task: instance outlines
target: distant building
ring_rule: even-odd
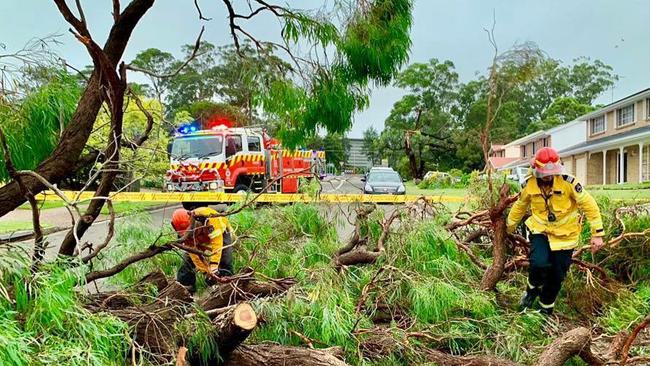
[[[507,145],[493,144],[490,149],[489,165],[492,170],[498,170],[508,164],[516,161],[520,159],[520,149],[516,146],[507,147]]]
[[[635,183],[650,181],[650,88],[649,88],[612,103],[602,108],[578,118],[584,124],[581,132],[582,138],[581,142],[565,148],[560,148],[560,154],[567,172],[574,175],[582,182],[588,185],[622,183],[628,182]]]
[[[348,159],[346,162],[347,167],[356,168],[369,169],[373,165],[372,163],[366,154],[363,147],[363,139],[347,138],[349,148],[348,153]]]

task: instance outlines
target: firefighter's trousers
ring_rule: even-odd
[[[557,296],[571,264],[572,260],[573,249],[565,250],[551,251],[547,236],[543,234],[530,234],[529,239],[531,245],[528,290],[538,291],[540,297],[539,300],[541,308],[553,308]]]
[[[182,264],[177,273],[177,281],[188,288],[191,293],[194,293],[196,289],[196,268],[187,251],[183,256]],[[232,264],[233,258],[233,252],[232,241],[230,233],[227,230],[223,235],[223,245],[224,247],[219,264],[218,276],[229,276],[233,275],[233,268]],[[208,278],[207,279],[208,286],[214,284],[212,279]]]

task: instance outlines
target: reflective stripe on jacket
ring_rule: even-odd
[[[507,219],[508,232],[513,232],[518,224],[529,209],[531,210],[531,215],[525,223],[532,233],[539,233],[548,235],[551,250],[562,250],[575,248],[579,240],[581,229],[580,217],[578,209],[582,210],[590,224],[593,236],[600,236],[604,235],[603,225],[600,211],[593,197],[583,189],[582,185],[572,176],[568,175],[554,176],[552,188],[547,194],[546,203],[542,191],[538,185],[536,177],[529,177],[523,187],[519,198],[512,207]],[[556,218],[554,222],[549,221],[549,212],[547,206]]]
[[[206,221],[206,224],[212,226],[212,231],[208,234],[206,238],[194,238],[198,241],[193,245],[201,250],[207,251],[209,255],[201,256],[190,253],[189,255],[197,270],[201,272],[217,274],[221,258],[223,247],[223,235],[226,231],[230,232],[233,242],[235,239],[234,231],[230,225],[227,217],[210,217],[209,216],[217,214],[217,211],[206,207],[202,207],[194,210],[194,216],[198,216],[209,217]]]

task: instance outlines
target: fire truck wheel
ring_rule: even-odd
[[[243,184],[240,184],[236,185],[233,191],[235,193],[242,194],[246,194],[250,192],[250,188],[247,186]]]

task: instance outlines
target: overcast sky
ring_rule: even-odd
[[[454,61],[462,82],[474,78],[477,73],[484,73],[490,61],[492,52],[483,29],[491,25],[493,10],[497,18],[496,37],[500,47],[504,49],[517,42],[534,41],[551,57],[570,63],[576,57],[587,56],[612,65],[621,78],[614,88],[601,97],[598,102],[606,103],[650,86],[650,0],[416,0],[412,36],[411,62],[425,62],[431,58]],[[55,49],[72,64],[81,67],[91,63],[86,51],[67,31],[68,27],[51,1],[35,0],[0,0],[0,42],[10,50],[18,49],[31,38],[58,33],[63,44]],[[157,0],[155,5],[136,29],[124,59],[129,62],[142,49],[154,47],[180,55],[180,45],[194,42],[201,25],[191,0]],[[390,87],[373,91],[370,107],[357,115],[350,137],[360,137],[365,129],[372,125],[380,131],[393,104],[404,93],[398,89]],[[220,45],[230,42],[223,4],[217,0],[201,0],[203,12],[214,20],[206,23],[205,40]],[[103,41],[112,22],[110,0],[86,0],[82,2],[92,33],[98,41]],[[275,37],[278,33],[277,23],[268,17],[247,24],[247,28],[258,36]],[[307,9],[321,6],[324,0],[294,0],[290,2]],[[143,80],[133,75],[130,80]]]

